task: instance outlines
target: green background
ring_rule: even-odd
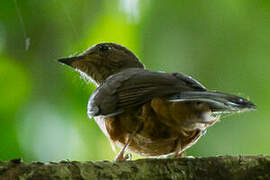
[[[254,112],[226,116],[214,126],[208,129],[207,133],[198,143],[188,150],[188,155],[197,156],[209,156],[231,154],[270,154],[270,119],[270,59],[270,0],[228,0],[224,1],[212,0],[197,1],[193,0],[86,0],[75,1],[71,0],[1,0],[0,11],[0,160],[22,157],[26,161],[56,161],[65,159],[74,160],[112,160],[115,154],[111,149],[110,145],[93,120],[88,119],[86,112],[87,101],[95,86],[81,78],[79,74],[68,67],[58,63],[56,59],[80,53],[94,44],[101,42],[113,42],[122,44],[135,52],[147,67],[153,70],[159,70],[171,72],[180,72],[190,75],[212,90],[217,90],[242,96],[250,99],[258,106],[258,110]]]

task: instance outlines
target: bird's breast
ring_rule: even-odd
[[[128,139],[133,132],[136,133],[128,147],[129,151],[142,155],[151,156],[157,156],[169,154],[175,150],[178,141],[180,138],[182,148],[188,147],[198,140],[204,130],[208,125],[200,122],[206,118],[204,114],[208,112],[207,108],[201,108],[193,107],[195,104],[182,102],[180,103],[173,103],[161,98],[154,98],[149,102],[135,108],[126,110],[124,113],[111,117],[96,118],[97,123],[105,135],[115,144],[121,147],[127,143]]]

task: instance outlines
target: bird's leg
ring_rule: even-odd
[[[179,136],[179,139],[177,141],[177,145],[175,149],[175,156],[174,154],[175,158],[183,157],[183,156],[185,153],[185,151],[182,151],[181,139]]]
[[[128,138],[126,144],[123,146],[121,150],[115,158],[115,161],[118,162],[122,160],[126,160],[131,158],[131,155],[124,156],[124,154],[126,150],[126,149],[129,145],[136,134],[137,133],[143,128],[143,123],[142,125],[143,118],[142,120],[139,116],[139,118],[141,121],[142,122],[138,123],[135,129],[132,133],[128,135]]]
[[[124,153],[128,144],[125,144],[124,147],[122,147],[121,151],[116,155],[118,156],[116,156],[114,161],[118,162],[122,160],[125,160],[124,155]]]
[[[128,156],[126,157],[124,157],[124,152],[125,154],[126,149],[131,142],[136,133],[136,132],[135,130],[132,134],[128,135],[128,139],[126,143],[122,148],[121,150],[115,158],[115,161],[118,162],[122,160],[127,160]]]
[[[179,153],[178,157],[180,158],[185,157],[187,156],[186,151],[181,151],[183,152]]]

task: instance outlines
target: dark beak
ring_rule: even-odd
[[[73,67],[72,63],[76,61],[84,59],[83,58],[83,56],[74,56],[76,57],[71,57],[58,59],[59,62],[69,66]]]
[[[68,58],[61,58],[63,59],[58,59],[58,61],[64,64],[71,66],[72,62],[71,64],[72,60],[71,62]]]
[[[68,58],[64,58],[58,59],[58,61],[69,66],[72,66],[72,61],[73,63],[76,59],[76,57],[72,57]]]

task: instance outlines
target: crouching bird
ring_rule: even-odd
[[[120,45],[113,43],[101,43],[91,47],[80,55],[73,57],[59,59],[60,62],[70,66],[84,74],[95,83],[98,87],[91,96],[88,103],[88,117],[93,117],[100,128],[110,141],[112,145],[116,145],[122,149],[116,157],[116,161],[125,159],[124,154],[127,151],[144,156],[159,156],[173,154],[177,157],[196,142],[204,133],[208,127],[216,123],[221,115],[225,113],[232,113],[253,110],[256,108],[253,103],[241,97],[219,92],[207,90],[204,86],[194,79],[181,73],[170,73],[153,71],[147,70],[135,55],[128,49]]]

